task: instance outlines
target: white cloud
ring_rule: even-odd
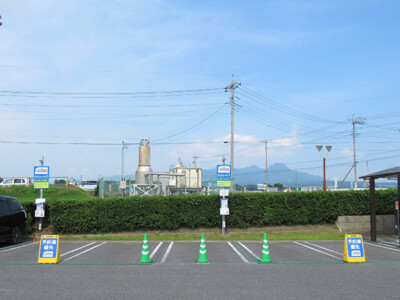
[[[345,157],[353,157],[353,150],[349,149],[350,148],[346,148],[341,151],[341,155]]]

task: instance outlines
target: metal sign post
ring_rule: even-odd
[[[226,229],[226,225],[225,216],[230,214],[229,213],[228,200],[226,197],[230,194],[228,189],[224,189],[224,187],[230,187],[231,185],[231,165],[217,165],[217,186],[222,188],[220,191],[220,196],[222,197],[221,202],[220,210],[220,214],[222,217],[222,235],[225,235]]]
[[[42,230],[43,222],[45,207],[45,200],[43,197],[43,189],[48,189],[49,187],[49,168],[48,166],[44,166],[44,157],[41,157],[40,161],[41,165],[42,166],[35,166],[34,169],[34,188],[36,189],[40,189],[40,198],[36,200],[36,206],[35,217],[39,217],[39,231],[41,232]]]

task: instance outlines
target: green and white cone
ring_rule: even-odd
[[[210,262],[207,256],[207,252],[205,240],[204,233],[202,233],[200,246],[199,253],[199,257],[197,261],[196,260],[196,264],[210,264]]]
[[[268,234],[264,233],[264,237],[262,251],[261,260],[258,261],[258,263],[262,264],[271,263],[273,262],[270,257],[269,247],[268,244],[267,235]]]
[[[152,260],[150,258],[150,254],[147,237],[147,234],[145,234],[144,237],[142,249],[141,256],[141,258],[139,262],[141,264],[151,264],[152,262]]]

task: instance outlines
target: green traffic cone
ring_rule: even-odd
[[[263,246],[262,251],[261,260],[258,261],[259,265],[260,264],[272,263],[273,262],[270,257],[268,242],[267,238],[267,234],[265,232],[264,234]]]
[[[145,234],[144,237],[142,250],[141,255],[141,260],[140,258],[139,264],[151,264],[152,262],[152,260],[150,258],[150,254],[147,237],[147,234]]]
[[[205,240],[204,233],[202,233],[200,246],[199,253],[199,257],[197,261],[196,260],[196,264],[210,264],[210,262],[207,256],[207,252]]]

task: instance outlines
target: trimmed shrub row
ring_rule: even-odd
[[[216,227],[221,225],[221,218],[219,214],[220,196],[188,195],[190,196],[174,196],[164,197],[158,196],[79,200],[68,200],[52,201],[47,204],[50,212],[50,222],[55,233],[73,234],[86,233],[97,233],[131,231],[143,229],[171,230],[181,228]],[[240,193],[232,194],[229,198],[230,215],[226,217],[228,227],[239,228],[244,228],[252,226],[311,224],[334,223],[339,215],[369,215],[369,191],[346,191],[342,192],[249,193]],[[394,214],[394,200],[397,194],[395,190],[383,190],[376,193],[377,214]]]

